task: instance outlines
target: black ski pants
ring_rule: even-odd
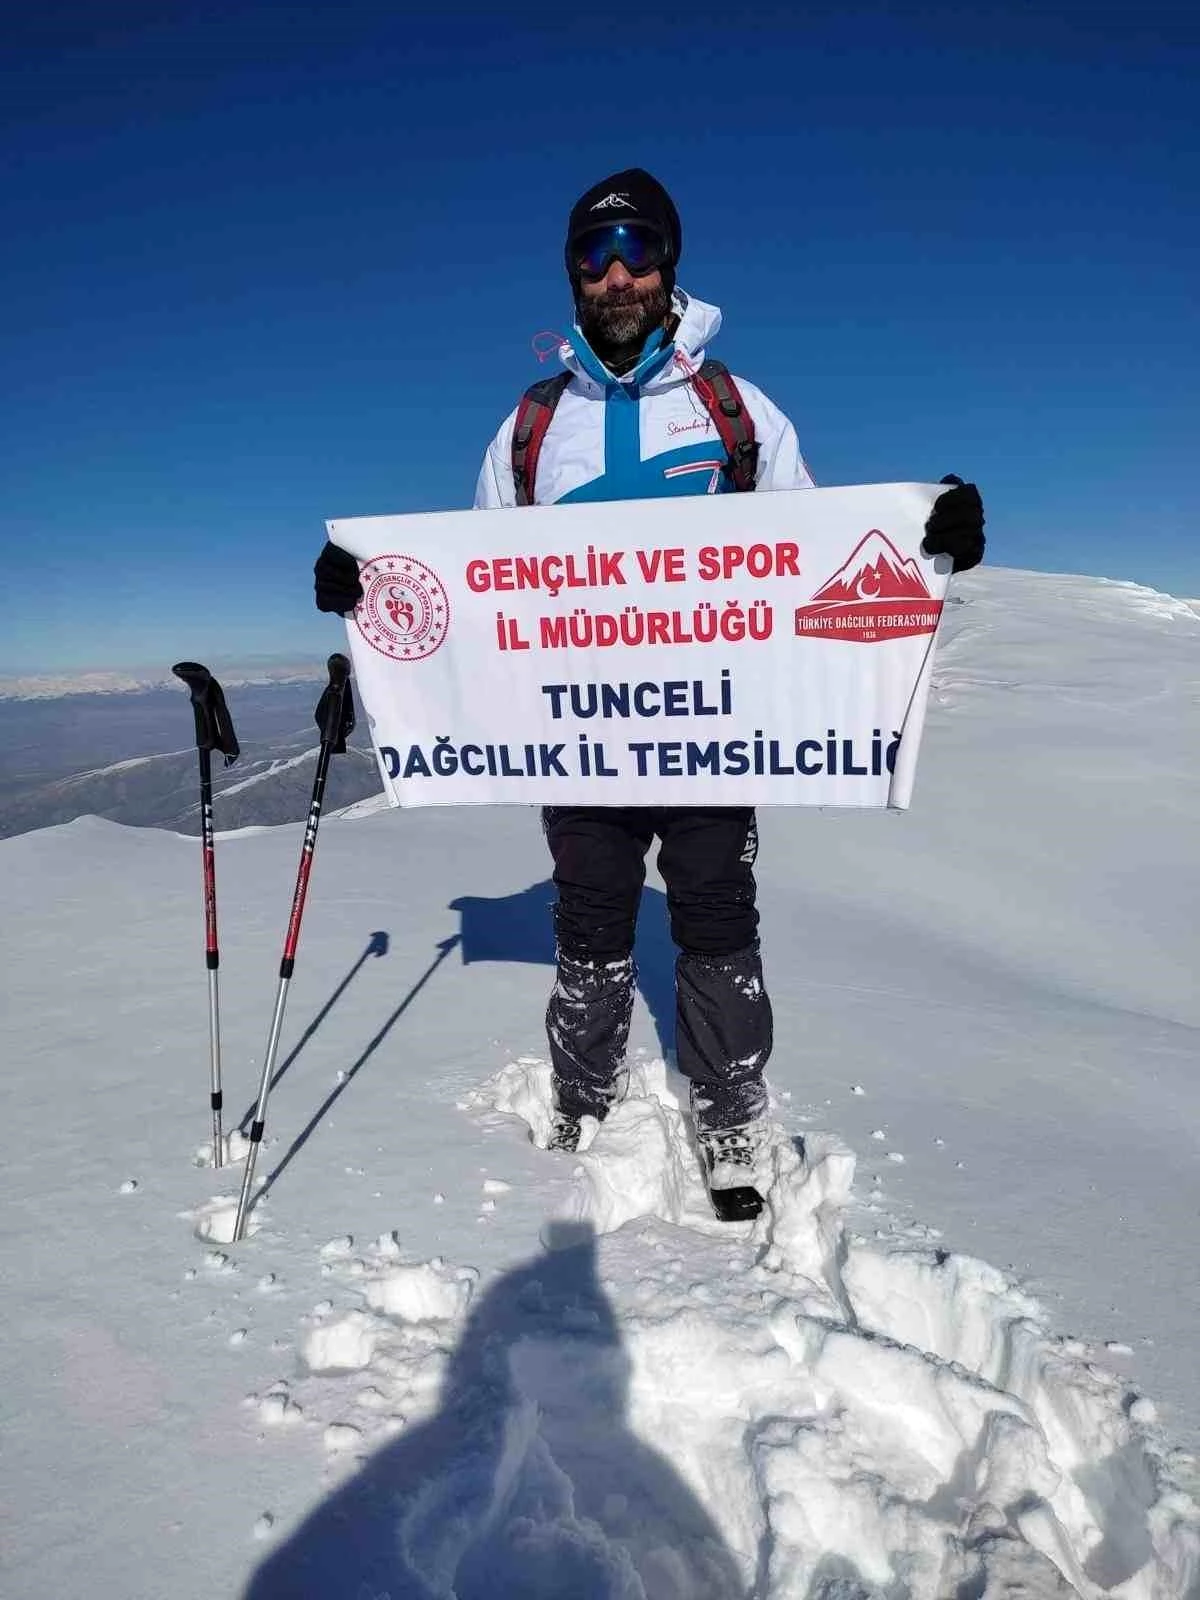
[[[762,975],[753,866],[757,850],[757,826],[752,808],[591,808],[546,808],[542,820],[554,861],[558,970],[546,1017],[558,1107],[571,1114],[604,1116],[614,1097],[627,1043],[636,977],[633,959],[636,919],[645,877],[645,858],[656,838],[660,841],[657,863],[666,885],[671,934],[680,951],[676,965],[676,1045],[679,1070],[690,1080],[693,1110],[700,1127],[735,1127],[762,1114],[767,1104],[763,1075],[772,1044],[772,1014]]]

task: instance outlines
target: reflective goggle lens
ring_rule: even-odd
[[[581,274],[590,279],[599,279],[605,274],[614,259],[620,259],[629,271],[636,275],[645,274],[665,264],[668,253],[663,238],[654,227],[640,223],[616,223],[594,231],[578,242],[575,257]]]

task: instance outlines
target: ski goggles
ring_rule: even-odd
[[[608,223],[589,231],[572,244],[572,258],[580,275],[591,282],[603,278],[614,260],[620,260],[633,276],[645,275],[667,264],[670,259],[670,248],[662,233],[653,225],[640,222]]]

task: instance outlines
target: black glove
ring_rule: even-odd
[[[360,582],[358,561],[348,551],[328,541],[314,565],[316,606],[319,611],[343,614],[352,611],[363,598],[363,590]]]
[[[937,498],[926,524],[922,551],[929,556],[943,554],[951,556],[955,573],[973,568],[982,560],[985,548],[983,505],[977,487],[954,475],[947,475],[940,482],[953,486]]]

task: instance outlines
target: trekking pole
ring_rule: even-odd
[[[267,1103],[278,1051],[289,984],[293,974],[301,924],[331,755],[346,751],[346,738],[356,725],[348,659],[339,653],[328,658],[329,681],[316,708],[315,718],[321,737],[313,789],[279,975],[279,981],[253,1122],[233,1235],[234,1242],[243,1238],[258,1152],[263,1138]]]
[[[210,1026],[210,1103],[212,1116],[213,1166],[218,1168],[223,1165],[222,1097],[218,989],[219,949],[218,945],[212,798],[211,754],[214,748],[224,755],[226,768],[236,761],[240,752],[221,686],[204,665],[184,660],[171,669],[189,688],[194,716],[200,775],[206,962],[208,977]]]

